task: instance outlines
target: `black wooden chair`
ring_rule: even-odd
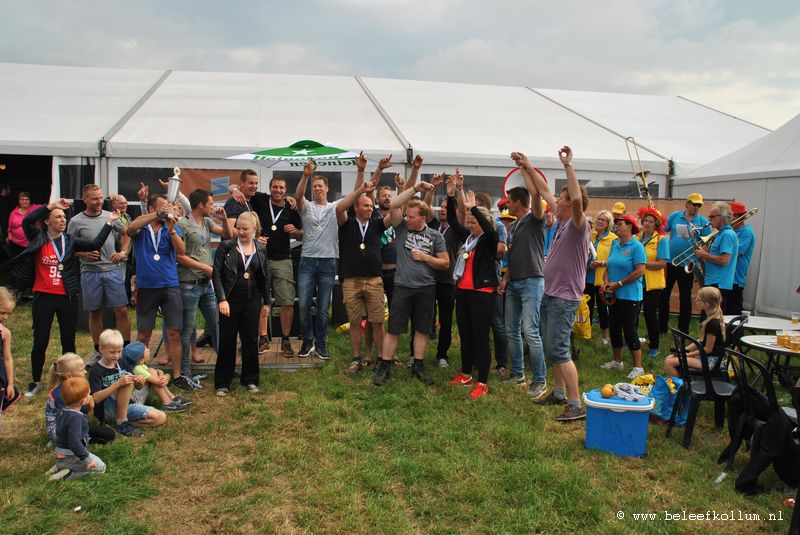
[[[683,332],[673,328],[672,332],[678,358],[681,377],[684,383],[678,392],[670,419],[666,429],[666,436],[670,436],[676,416],[683,407],[685,403],[689,403],[686,425],[684,431],[683,446],[688,448],[690,443],[700,402],[706,400],[715,401],[715,423],[717,428],[722,428],[724,424],[724,405],[730,398],[735,388],[733,384],[726,382],[713,374],[702,346],[699,342]],[[693,375],[690,371],[686,349],[688,344],[693,344],[699,349],[702,366],[702,375]],[[722,406],[722,411],[718,410]]]

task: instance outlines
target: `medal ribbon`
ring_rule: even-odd
[[[65,255],[65,238],[63,232],[60,236],[61,240],[61,253],[59,253],[58,249],[52,236],[48,232],[48,237],[50,241],[53,245],[53,247],[58,263],[61,264],[63,259]]]
[[[270,211],[272,218],[272,224],[276,226],[277,226],[277,222],[285,208],[285,206],[281,208],[276,217],[274,210],[273,209],[273,205],[270,201],[269,205]]]
[[[244,252],[244,248],[241,243],[240,239],[237,238],[237,249],[239,250],[242,260],[245,272],[247,272],[248,268],[254,257],[256,253],[255,248],[252,255],[247,258]]]
[[[361,242],[364,243],[365,237],[369,225],[369,221],[368,219],[364,225],[360,224],[362,223],[357,219],[356,220],[358,224],[362,239]]]
[[[150,235],[153,246],[156,254],[158,254],[161,238],[161,233],[159,228],[158,236],[157,240],[155,236],[156,234],[151,224],[147,224],[147,228]]]

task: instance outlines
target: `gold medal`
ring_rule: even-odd
[[[316,229],[319,231],[323,230],[322,229],[322,225],[317,225]]]
[[[359,246],[359,247],[361,250],[365,250],[365,244],[362,242]]]
[[[64,267],[63,264],[59,263],[57,267],[57,268],[59,272],[63,271]]]
[[[250,279],[250,274],[249,272],[245,272],[243,275],[243,278],[246,280]]]
[[[156,261],[159,261],[160,259],[160,255],[156,253],[156,254],[153,255],[153,259]]]
[[[469,257],[469,253],[465,252],[464,252],[462,256],[466,261]]]
[[[273,232],[276,231],[277,231],[277,225],[272,224],[271,229]]]

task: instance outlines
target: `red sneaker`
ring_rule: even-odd
[[[471,385],[473,381],[471,376],[461,373],[459,373],[454,379],[450,381],[450,384],[457,385]]]
[[[469,395],[471,398],[476,399],[481,397],[488,393],[488,386],[484,383],[478,382],[474,388]]]

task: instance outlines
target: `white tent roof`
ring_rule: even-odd
[[[713,181],[723,177],[728,177],[740,179],[757,178],[767,178],[789,176],[797,176],[800,165],[800,113],[791,120],[770,134],[758,139],[736,151],[703,166],[688,174],[679,176],[680,179],[685,179],[685,183],[692,183]]]
[[[674,159],[681,168],[689,170],[721,156],[767,134],[769,130],[701,105],[680,97],[548,89],[534,89],[539,93],[624,137],[634,136],[638,145],[645,147],[667,159]]]
[[[628,164],[623,138],[632,134],[643,148],[639,151],[646,168],[664,176],[667,172],[667,159],[673,157],[679,166],[697,165],[741,147],[768,132],[764,129],[680,98],[369,78],[322,76],[102,69],[0,63],[0,153],[70,156],[97,156],[99,140],[107,138],[107,156],[139,158],[196,158],[215,159],[251,150],[285,146],[301,139],[311,139],[345,149],[364,150],[370,156],[393,153],[395,161],[403,160],[409,146],[431,163],[507,166],[510,150],[524,150],[539,166],[556,165],[555,150],[562,143],[575,147],[577,159],[599,171],[621,172]]]
[[[114,137],[109,144],[109,155],[121,157],[181,157],[220,158],[252,150],[286,146],[301,139],[310,139],[345,149],[367,149],[371,152],[383,154],[392,153],[405,159],[406,147],[402,145],[353,77],[199,72],[175,71],[171,75]]]
[[[156,82],[164,71],[85,68],[0,63],[0,152],[16,154],[75,156],[93,156],[98,154],[98,143]]]
[[[366,78],[364,82],[398,128],[411,141],[416,152],[424,154],[428,163],[443,163],[455,161],[480,165],[508,166],[510,151],[519,150],[528,154],[537,165],[555,164],[558,160],[556,153],[559,146],[567,144],[573,146],[582,166],[596,169],[604,163],[631,170],[624,142],[620,137],[544,98],[524,87],[516,87]],[[649,163],[648,169],[666,175],[668,166],[663,158],[644,150],[639,150],[643,161]]]

